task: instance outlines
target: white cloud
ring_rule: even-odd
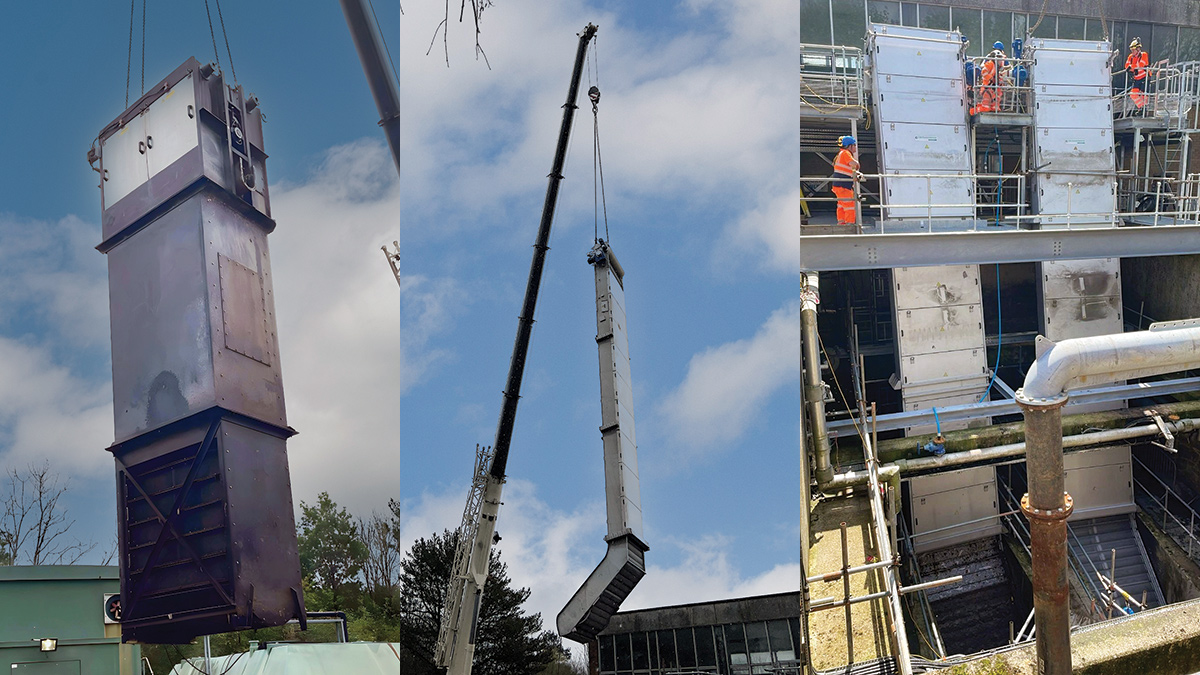
[[[724,235],[729,245],[718,250],[718,256],[729,256],[735,253],[747,253],[762,260],[762,266],[768,269],[788,273],[799,273],[799,258],[801,243],[799,230],[800,196],[799,190],[795,189],[790,193],[775,195],[766,203],[744,214]]]
[[[87,382],[56,362],[47,349],[0,337],[0,442],[6,447],[3,458],[7,465],[19,468],[47,459],[51,460],[53,468],[70,476],[94,476],[111,469],[111,458],[103,450],[112,440],[112,417],[111,390],[108,382]]]
[[[660,411],[677,442],[701,449],[735,440],[753,423],[765,400],[787,382],[797,376],[799,368],[799,304],[790,302],[770,316],[752,338],[740,340],[709,349],[691,358],[684,381],[662,401]]]
[[[0,458],[5,466],[19,468],[48,459],[56,471],[75,477],[94,477],[111,471],[111,458],[102,450],[113,441],[111,391],[107,369],[95,367],[108,361],[108,307],[104,257],[92,249],[99,237],[95,227],[71,216],[57,221],[18,220],[8,217],[0,219],[0,268],[5,270],[6,281],[0,289],[0,448]]]
[[[400,399],[448,353],[430,346],[430,340],[449,327],[465,298],[454,279],[404,275],[400,290],[379,247],[399,237],[399,193],[391,159],[381,141],[369,140],[334,148],[305,184],[277,186],[273,192],[273,215],[280,225],[271,239],[281,354],[289,419],[301,433],[288,443],[295,501],[311,500],[323,489],[358,514],[380,508],[394,492],[399,473]]]
[[[703,215],[709,205],[736,209],[742,202],[767,204],[787,193],[798,170],[795,65],[797,61],[798,5],[786,2],[694,2],[693,10],[715,13],[716,21],[704,23],[703,32],[667,34],[639,30],[618,17],[575,2],[550,3],[516,0],[485,12],[482,40],[494,70],[473,61],[470,30],[451,25],[451,68],[445,68],[439,39],[431,56],[424,55],[432,29],[441,19],[439,7],[418,7],[402,19],[401,83],[404,109],[403,137],[404,207],[416,215],[437,218],[442,225],[421,237],[455,236],[462,228],[511,227],[511,219],[493,218],[498,209],[535,209],[552,152],[582,16],[600,25],[585,91],[599,64],[600,118],[608,199],[635,213],[641,202],[679,199]],[[585,103],[578,111],[566,173],[571,183],[590,181],[590,111]],[[558,219],[565,227],[591,212],[590,189],[577,193],[565,192]],[[448,192],[454,200],[438,198]]]

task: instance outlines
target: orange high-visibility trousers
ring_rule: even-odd
[[[1140,109],[1144,108],[1148,100],[1147,96],[1139,87],[1135,86],[1130,90],[1130,98],[1136,105]]]
[[[856,224],[856,207],[854,197],[854,192],[852,189],[833,185],[832,190],[838,199],[837,206],[837,224]]]

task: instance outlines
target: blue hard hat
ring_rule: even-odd
[[[841,147],[848,147],[856,144],[856,139],[851,136],[841,136],[840,141]]]
[[[1001,41],[996,41],[993,45],[993,49],[1003,50],[1005,46]]]

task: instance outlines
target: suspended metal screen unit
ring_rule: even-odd
[[[1034,196],[1037,213],[1059,217],[1041,224],[1042,229],[1066,227],[1069,212],[1071,226],[1108,226],[1111,222],[1109,215],[1116,207],[1115,160],[1113,141],[1110,60],[1110,42],[1034,39],[1029,44],[1033,58],[1031,74],[1034,126],[1034,165],[1040,168],[1036,176]]]
[[[629,351],[623,283],[623,271],[608,245],[599,241],[588,258],[595,271],[597,342],[599,352],[603,446],[608,530],[606,555],[558,615],[556,623],[561,636],[585,644],[594,640],[636,585],[645,574],[644,555],[648,548],[642,539],[642,517],[634,424]]]
[[[898,346],[898,374],[904,409],[908,411],[973,403],[979,401],[988,384],[988,369],[978,265],[956,265],[918,268],[897,268],[892,271]],[[906,429],[909,435],[932,433],[936,425],[920,425]],[[942,431],[966,428],[968,420],[942,423]],[[979,418],[973,424],[987,424],[987,418]]]
[[[868,41],[876,119],[879,170],[884,176],[881,182],[884,220],[937,221],[966,222],[974,218],[974,185],[970,176],[972,168],[960,34],[953,32],[877,24],[871,26]]]
[[[108,256],[112,347],[115,444],[110,447],[117,469],[123,640],[162,643],[188,642],[196,636],[280,624],[304,615],[285,440],[295,433],[287,424],[276,333],[267,235],[272,231],[259,109],[238,87],[228,87],[218,71],[191,58],[101,132],[97,155],[102,178],[103,240],[98,248]]]

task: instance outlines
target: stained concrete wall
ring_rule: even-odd
[[[1144,512],[1139,511],[1137,515],[1139,533],[1150,557],[1153,568],[1168,603],[1175,603],[1200,598],[1200,569],[1173,540],[1148,518]]]

